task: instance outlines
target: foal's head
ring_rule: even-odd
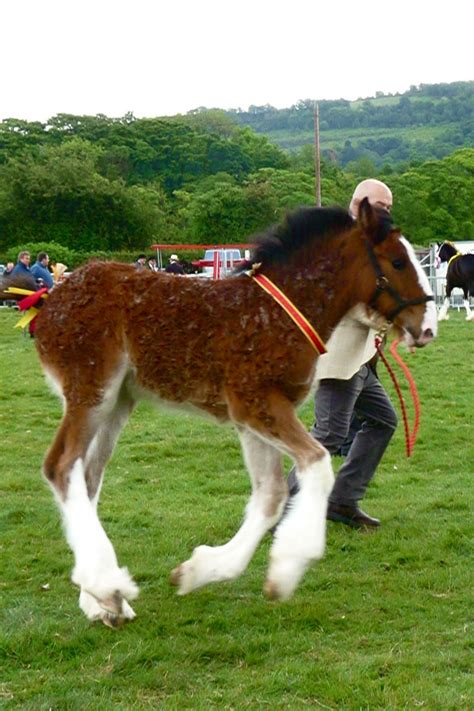
[[[386,320],[392,322],[409,345],[423,346],[434,337],[437,327],[436,311],[428,281],[410,245],[401,235],[400,230],[393,227],[389,212],[383,209],[372,207],[366,197],[359,204],[357,221],[345,210],[339,207],[317,208],[305,208],[288,215],[284,223],[272,228],[257,240],[251,264],[258,264],[262,271],[276,277],[281,285],[289,276],[293,286],[296,280],[306,291],[317,283],[321,286],[325,284],[350,307],[358,303],[365,303]],[[248,263],[239,267],[239,272],[249,267]],[[326,301],[326,309],[331,308]]]
[[[352,239],[358,239],[367,256],[364,267],[360,268],[358,279],[359,285],[370,295],[366,303],[392,323],[409,346],[424,346],[435,337],[437,330],[437,313],[428,279],[419,262],[411,245],[401,234],[400,230],[393,226],[389,213],[371,206],[365,198],[359,208],[359,213]]]

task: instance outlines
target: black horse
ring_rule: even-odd
[[[453,289],[457,287],[463,289],[464,299],[464,306],[466,310],[466,320],[474,320],[474,313],[470,310],[469,299],[470,296],[474,297],[474,254],[463,254],[456,249],[455,245],[452,242],[446,241],[438,245],[438,251],[437,255],[440,262],[448,262],[446,289],[446,294],[444,302],[439,314],[438,320],[447,320],[451,293]]]

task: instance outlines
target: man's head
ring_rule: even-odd
[[[174,254],[173,253],[170,257],[170,261],[171,263],[180,261],[178,259],[178,255]]]
[[[354,217],[357,218],[359,206],[362,200],[367,197],[372,206],[382,208],[390,212],[392,207],[392,194],[387,185],[380,181],[375,179],[366,179],[359,183],[355,190],[350,203],[349,210]]]
[[[22,262],[25,266],[29,266],[31,260],[31,256],[29,251],[23,251],[19,253],[18,258],[18,262]]]
[[[37,262],[42,265],[42,266],[47,267],[49,263],[49,257],[47,253],[43,251],[42,251],[38,253],[37,258]]]

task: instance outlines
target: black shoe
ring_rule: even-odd
[[[371,517],[362,511],[357,505],[351,506],[341,505],[330,503],[329,502],[327,512],[327,519],[335,522],[339,522],[354,528],[376,528],[380,526],[380,522],[378,519]]]

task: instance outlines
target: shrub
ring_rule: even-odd
[[[26,242],[25,242],[9,248],[6,253],[6,258],[16,263],[18,255],[21,251],[30,251],[33,264],[36,259],[37,254],[41,251],[47,252],[51,262],[59,262],[65,264],[70,269],[77,265],[77,254],[74,250],[54,242]]]

